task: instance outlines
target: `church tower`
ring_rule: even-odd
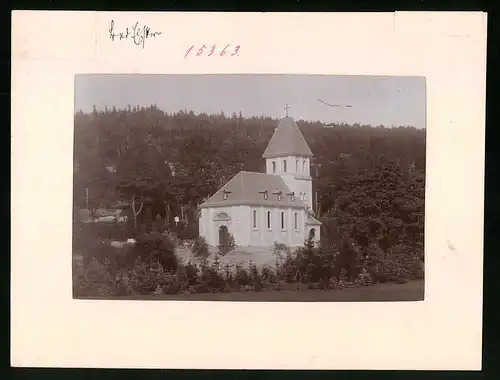
[[[311,159],[313,155],[308,145],[294,120],[288,115],[281,120],[272,137],[262,157],[266,160],[266,174],[280,175],[297,199],[301,199],[304,203],[312,209],[312,178],[310,172]]]

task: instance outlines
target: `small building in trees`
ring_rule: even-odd
[[[312,179],[310,171],[310,164],[313,154],[294,120],[287,116],[280,121],[263,155],[266,163],[266,173],[242,171],[236,175],[200,206],[201,214],[199,221],[199,234],[207,239],[208,244],[215,246],[226,243],[232,234],[237,246],[272,246],[275,241],[284,243],[291,247],[301,246],[306,238],[311,237],[318,242],[320,238],[320,222],[315,218],[312,209]]]

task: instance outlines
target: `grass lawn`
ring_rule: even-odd
[[[133,296],[106,298],[106,299],[127,300],[159,300],[202,301],[230,301],[253,302],[351,302],[424,301],[424,281],[413,281],[403,284],[396,284],[392,283],[380,284],[364,287],[332,291],[314,290],[293,290],[275,291],[253,292],[208,293],[184,295],[180,294],[159,296]]]

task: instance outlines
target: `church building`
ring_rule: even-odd
[[[262,157],[266,162],[266,173],[241,171],[205,202],[201,206],[201,216],[199,222],[199,235],[205,237],[209,245],[215,246],[226,242],[231,233],[237,246],[271,246],[276,242],[284,243],[292,248],[303,245],[306,238],[310,236],[317,242],[320,238],[320,222],[314,218],[312,210],[312,178],[310,174],[310,161],[313,155],[295,121],[286,115],[279,123]]]

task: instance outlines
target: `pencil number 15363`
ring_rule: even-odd
[[[199,46],[193,45],[188,48],[185,52],[184,59],[191,55],[198,56],[204,55],[209,56],[217,55],[222,56],[234,56],[238,55],[240,48],[240,44],[232,48],[230,44],[223,46],[219,47],[215,44],[213,45],[203,45]]]

